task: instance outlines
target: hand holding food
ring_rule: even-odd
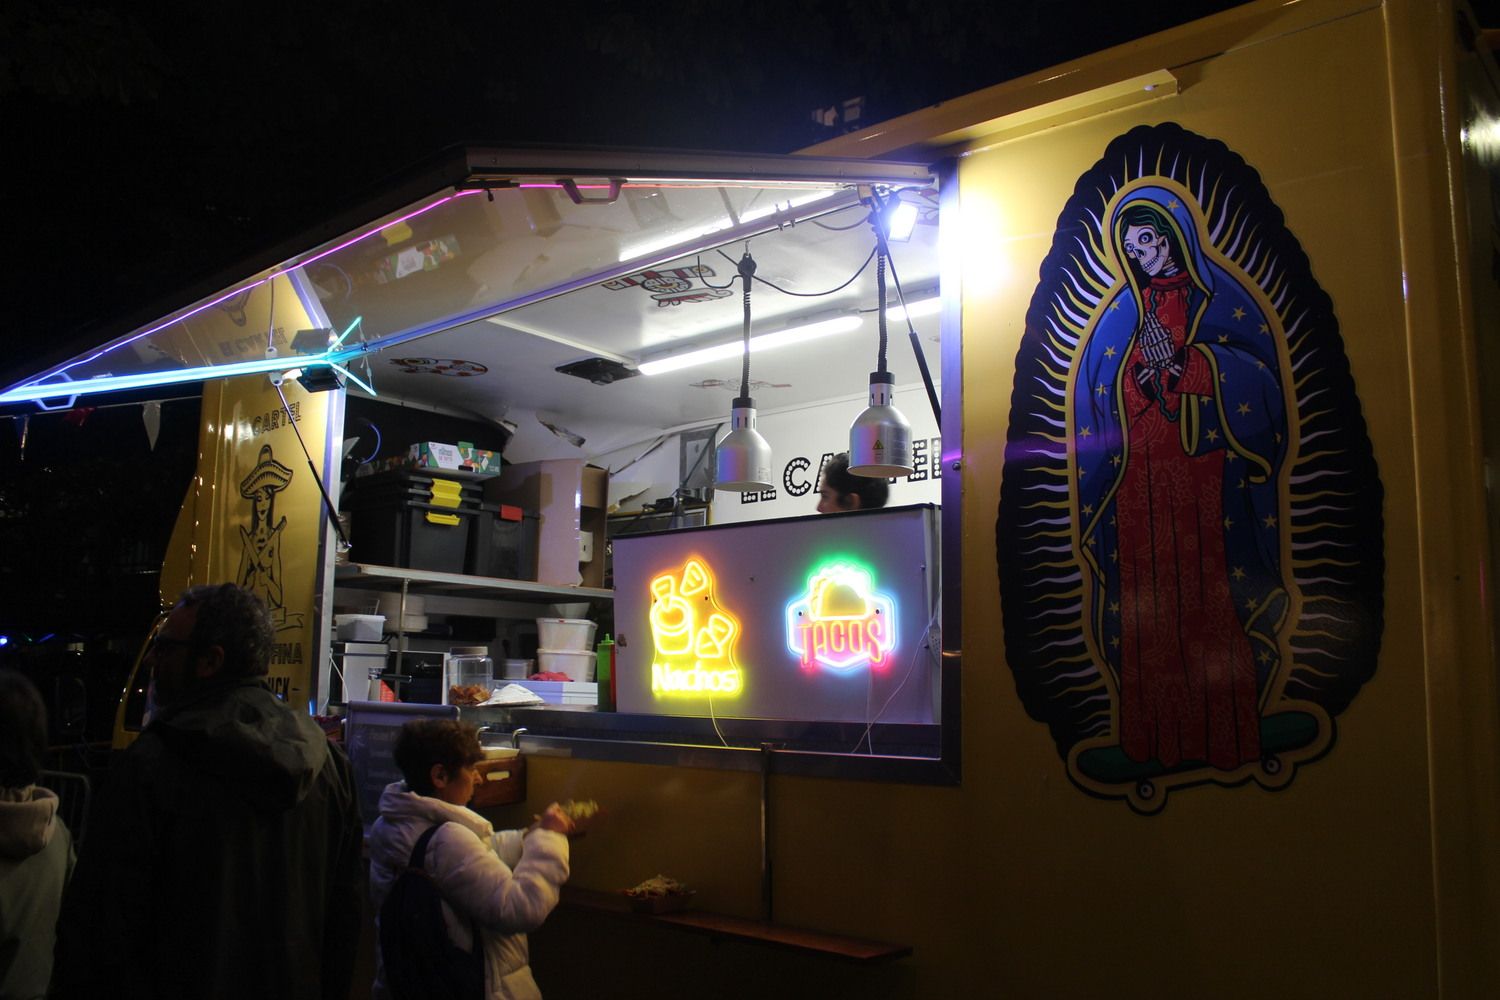
[[[573,821],[558,803],[554,802],[549,805],[540,816],[536,817],[536,826],[542,829],[569,835],[574,832],[575,826]]]
[[[573,822],[575,830],[581,833],[587,829],[593,819],[599,812],[600,808],[595,800],[568,800],[560,804],[559,808]]]

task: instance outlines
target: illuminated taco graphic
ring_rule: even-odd
[[[890,655],[896,644],[896,618],[894,601],[886,595],[876,592],[870,571],[845,563],[834,563],[820,568],[810,576],[806,593],[787,605],[786,612],[787,646],[798,657],[802,667],[809,670],[819,666],[836,671],[845,671],[865,667],[881,671],[889,665]]]

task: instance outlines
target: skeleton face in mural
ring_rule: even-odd
[[[1126,254],[1132,259],[1151,277],[1159,275],[1170,276],[1177,272],[1178,266],[1174,259],[1171,243],[1165,235],[1149,225],[1132,225],[1127,228],[1123,242]]]

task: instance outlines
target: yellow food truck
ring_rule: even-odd
[[[183,298],[171,312],[0,392],[4,402],[203,380],[202,457],[163,576],[164,597],[189,582],[234,579],[264,595],[280,629],[273,684],[320,715],[351,690],[330,649],[334,613],[380,609],[403,635],[410,616],[490,621],[493,652],[514,620],[595,618],[615,629],[614,701],[478,710],[526,759],[524,798],[487,814],[517,824],[554,799],[596,799],[605,814],[574,848],[570,896],[533,939],[533,967],[549,996],[584,995],[607,977],[617,995],[943,997],[1500,995],[1500,794],[1492,454],[1500,437],[1491,328],[1500,316],[1500,70],[1468,9],[1440,0],[1264,0],[847,135],[793,157],[453,150],[361,209]],[[342,557],[337,508],[363,488],[345,449],[384,422],[371,403],[505,429],[501,470],[531,483],[541,552],[521,578],[362,561],[358,527]],[[884,404],[891,388],[907,429],[885,509],[813,517],[822,473],[872,399]],[[739,489],[694,493],[710,443],[753,423],[772,451]],[[678,913],[624,905],[620,891],[658,875],[694,890]],[[427,502],[422,525],[468,516]]]

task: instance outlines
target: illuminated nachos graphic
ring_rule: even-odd
[[[802,668],[809,670],[818,666],[837,671],[846,671],[866,666],[876,670],[887,668],[896,642],[895,603],[888,595],[875,592],[870,571],[845,563],[836,563],[820,567],[809,579],[806,593],[786,606],[787,648],[799,657]]]
[[[735,645],[742,631],[738,619],[718,603],[716,582],[706,563],[693,557],[678,570],[657,575],[650,583],[652,597],[649,620],[654,647],[652,667],[652,692],[658,696],[738,696],[743,688],[743,674],[735,658]]]

